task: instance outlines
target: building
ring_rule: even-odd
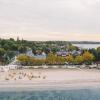
[[[28,51],[26,53],[27,56],[36,58],[37,59],[46,59],[46,55],[45,52],[43,52],[40,54],[36,53],[38,54],[33,54],[32,49],[28,49]]]
[[[55,53],[57,54],[55,55],[65,57],[69,55],[69,52],[63,51],[59,51]]]
[[[74,50],[70,53],[74,56],[77,56],[83,54],[81,53],[83,52]]]

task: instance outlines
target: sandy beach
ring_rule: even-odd
[[[96,88],[100,87],[100,70],[94,69],[26,69],[22,70],[11,70],[8,72],[0,72],[0,88],[1,90],[10,89],[20,89],[24,90],[27,89],[25,90],[29,89],[31,90],[52,89],[67,89],[74,88],[78,89],[76,88],[87,87],[91,87],[89,88],[98,87]]]

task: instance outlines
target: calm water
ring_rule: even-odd
[[[100,47],[100,44],[72,44],[78,47],[86,49],[90,49]]]
[[[27,92],[0,92],[0,100],[100,100],[100,89],[82,89],[80,90],[63,90],[57,91],[59,90],[55,91],[35,91],[31,92],[33,91]]]

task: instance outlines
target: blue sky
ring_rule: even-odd
[[[0,37],[5,38],[14,37],[15,39],[18,35],[21,39],[22,38],[30,40],[77,40],[100,41],[100,0],[0,0]]]

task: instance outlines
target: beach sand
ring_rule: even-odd
[[[24,69],[22,70],[11,70],[8,72],[0,72],[0,90],[11,89],[9,90],[13,89],[22,90],[41,90],[45,89],[43,90],[50,89],[68,89],[75,88],[75,89],[79,88],[83,87],[81,88],[87,87],[94,88],[92,87],[100,88],[100,70],[94,69]]]

